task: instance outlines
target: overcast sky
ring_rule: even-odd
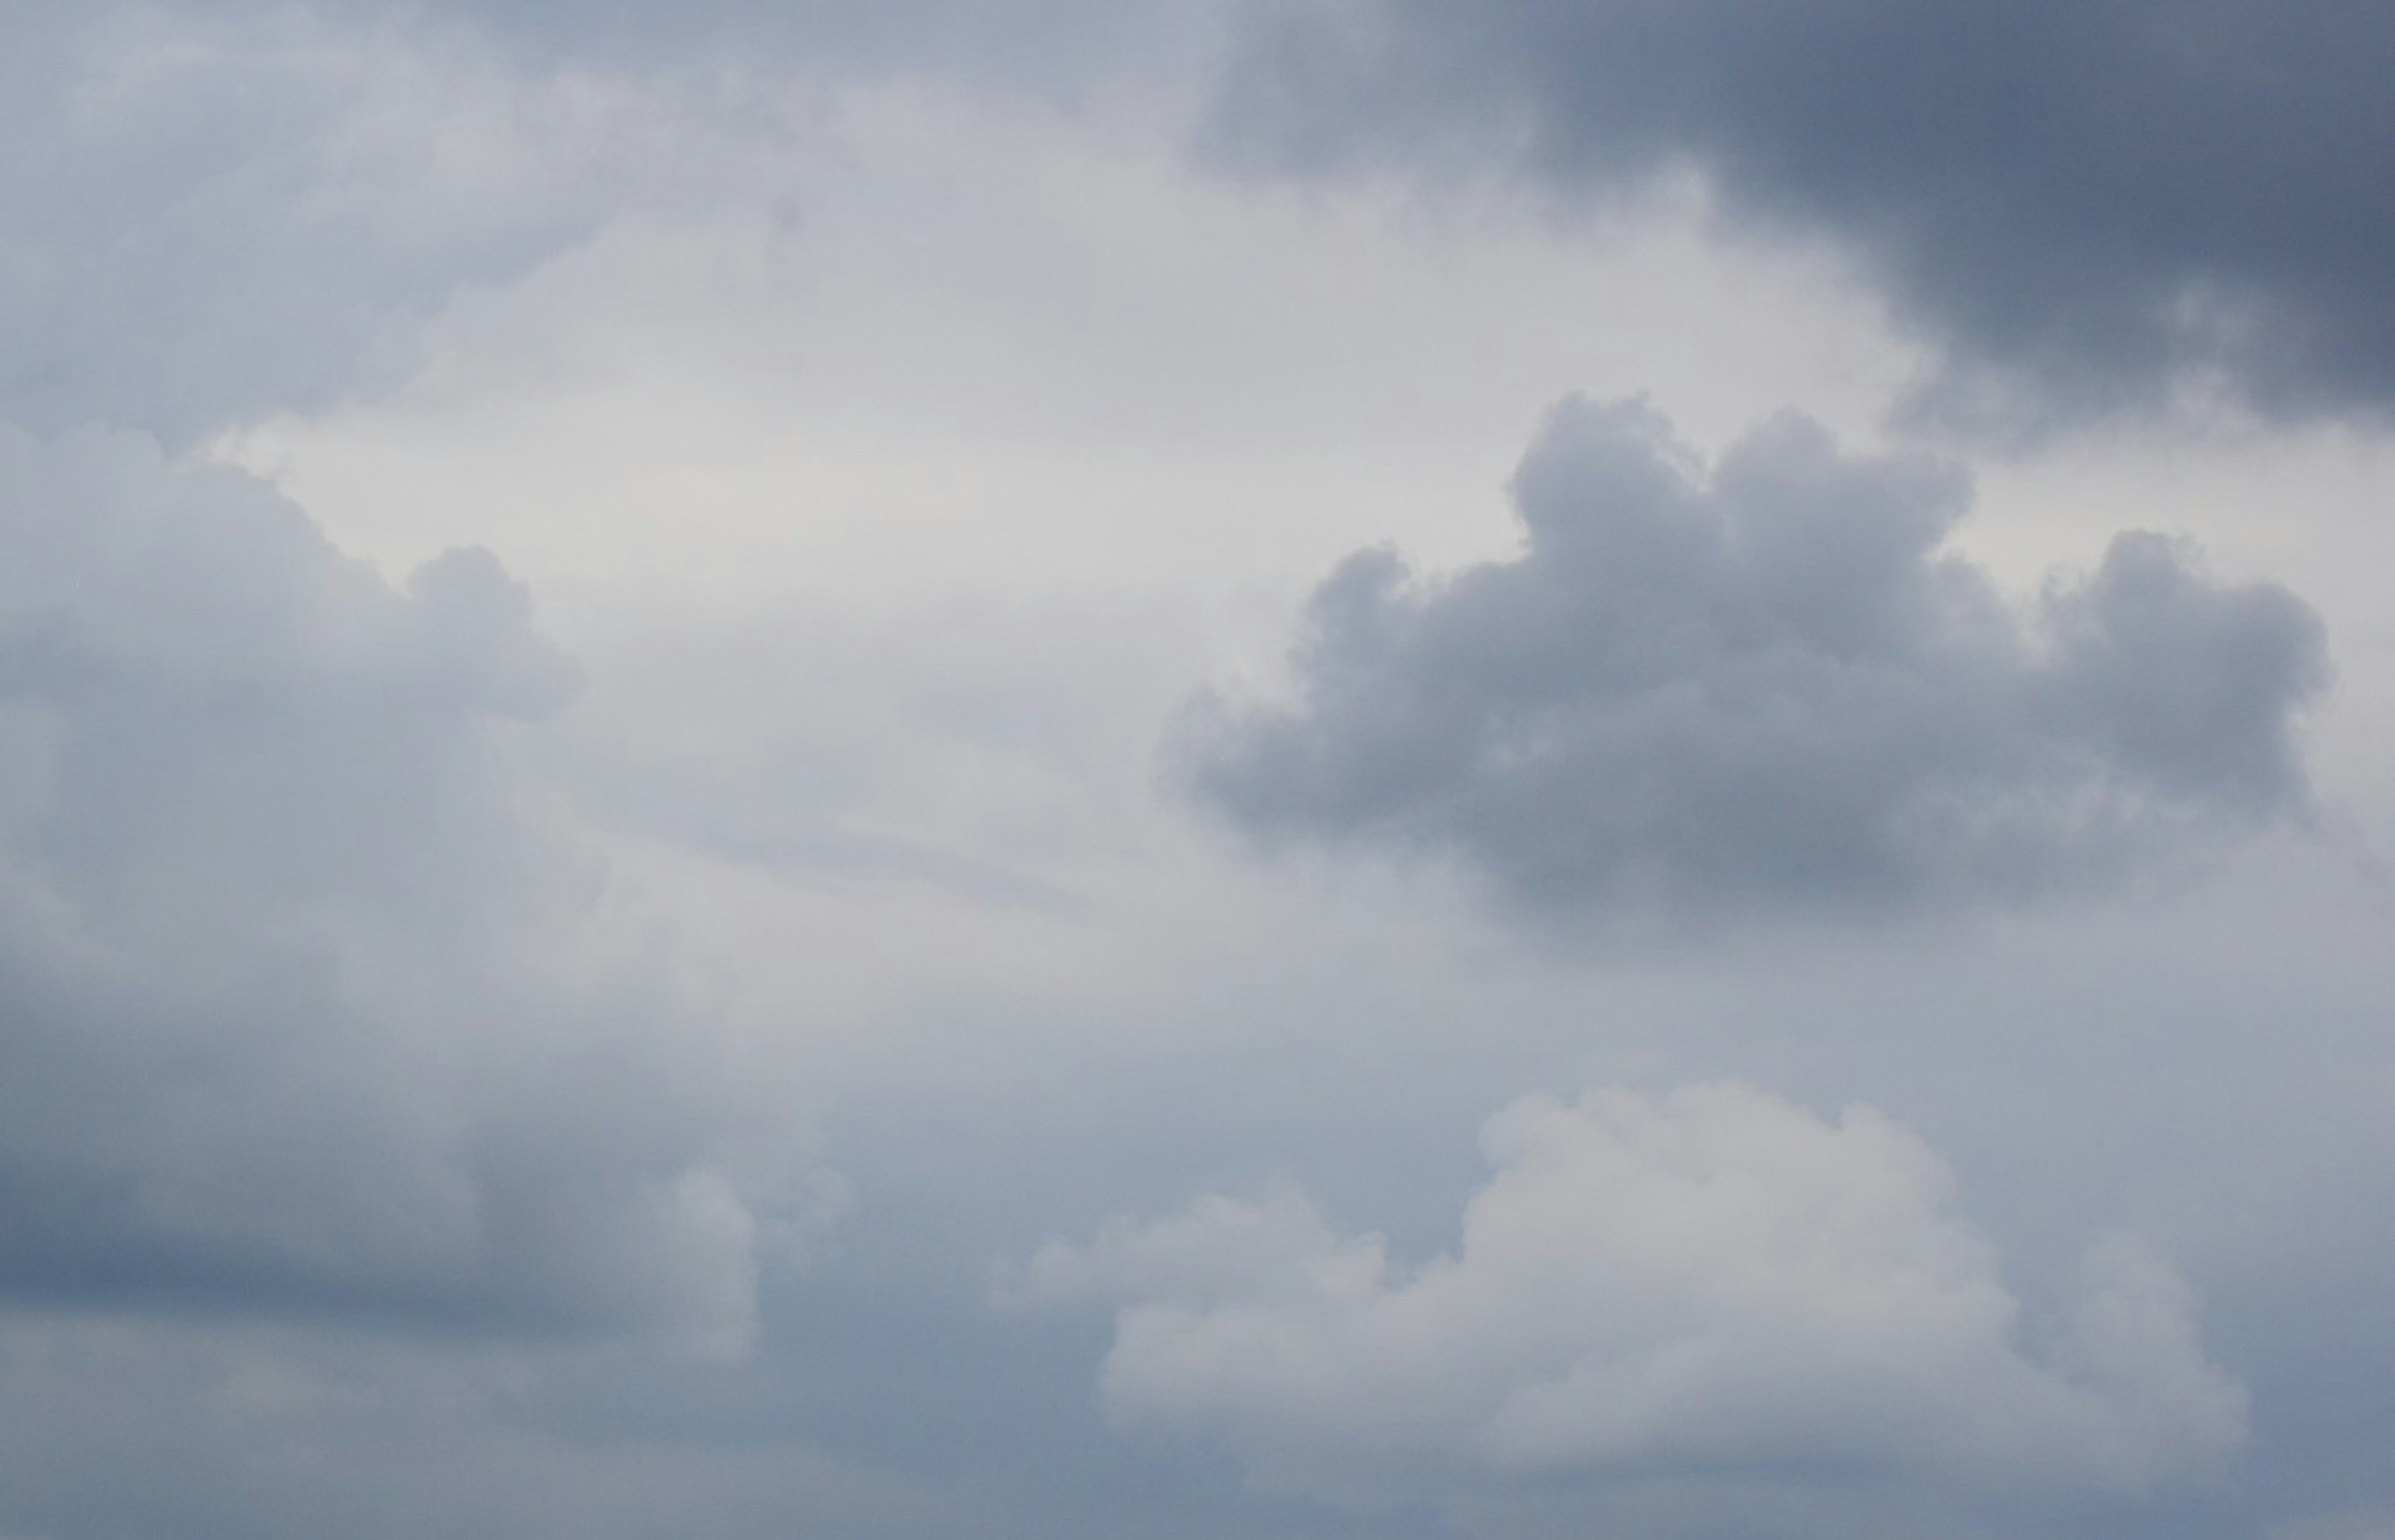
[[[561,1],[27,0],[0,58],[0,1540],[2395,1540],[2395,12],[2354,0],[1829,0]]]

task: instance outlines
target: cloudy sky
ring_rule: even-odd
[[[0,67],[0,1536],[7,1540],[2395,1540],[2395,18],[2358,0],[1019,0],[20,1]]]

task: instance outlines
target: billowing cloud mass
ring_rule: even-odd
[[[531,631],[525,596],[483,551],[454,551],[417,571],[403,592],[334,550],[300,512],[244,473],[171,468],[146,437],[81,430],[51,442],[0,428],[0,1295],[439,1321],[475,1330],[640,1324],[736,1334],[748,1312],[759,1221],[724,1162],[736,1101],[719,1082],[705,1031],[644,945],[611,943],[601,915],[604,871],[549,820],[510,765],[509,734],[562,702],[574,671]]]
[[[1383,843],[1459,856],[1516,903],[1537,910],[1651,909],[1696,920],[1748,909],[1882,909],[2015,897],[2111,880],[2218,834],[2300,812],[2307,795],[2293,722],[2326,676],[2322,626],[2304,604],[2274,584],[2216,584],[2188,546],[2151,533],[2118,536],[2092,576],[2052,579],[2026,621],[2006,609],[1982,570],[1940,547],[1969,500],[1961,473],[1925,457],[1846,458],[1818,425],[1790,415],[1756,430],[1705,468],[1646,404],[1568,401],[1555,412],[1513,485],[1528,543],[1520,557],[1422,581],[1385,549],[1352,556],[1315,593],[1292,662],[1298,697],[1290,706],[1195,701],[1171,752],[1198,796],[1258,836]]]
[[[2395,125],[2383,93],[2395,63],[2395,13],[2359,0],[2290,7],[2248,0],[2046,0],[1965,7],[1886,0],[1509,0],[1462,7],[1428,0],[1332,0],[1297,7],[1260,7],[1223,108],[1224,130],[1239,153],[1310,169],[1362,163],[1502,165],[1574,196],[1621,187],[1665,167],[1692,164],[1711,178],[1734,217],[1768,229],[1828,234],[1856,250],[1902,317],[1951,353],[1926,405],[1955,410],[1997,405],[2048,419],[2212,381],[2274,413],[2395,404],[2395,285],[2385,262],[2395,223],[2382,189],[2395,174]]]
[[[2023,1490],[2091,1484],[2137,1489],[2210,1469],[2244,1440],[2244,1393],[2205,1358],[2187,1286],[2136,1240],[2114,1236],[2091,1250],[2072,1304],[2045,1332],[2031,1332],[1985,1238],[1955,1214],[1952,1174],[1921,1141],[1866,1107],[1826,1121],[1753,1089],[1721,1083],[1656,1096],[1607,1089],[1572,1103],[1531,1096],[1489,1120],[1482,1142],[1494,1175],[1467,1204],[1458,1249],[1415,1268],[1394,1265],[1381,1237],[1343,1235],[1294,1189],[1250,1201],[1209,1197],[1172,1219],[1117,1226],[1089,1245],[1050,1244],[1005,1283],[1008,1297],[1035,1301],[1091,1296],[1121,1302],[1102,1396],[1119,1423],[1224,1441],[1264,1484],[1358,1501],[1416,1490],[1421,1480],[1585,1469],[1956,1476]]]
[[[2395,1063],[2383,848],[2394,825],[2391,449],[2394,22],[2355,0],[14,0],[0,35],[0,1540],[2393,1540]],[[1526,424],[1572,379],[1671,402],[1701,454],[1641,400],[1557,406],[1512,483],[1520,539],[1485,505]],[[1956,429],[2013,431],[1973,526]],[[1657,1085],[1513,1104],[1524,1086]]]

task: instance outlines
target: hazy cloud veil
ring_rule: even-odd
[[[2384,1540],[2395,1533],[2388,896],[2395,638],[2384,619],[2395,367],[2395,17],[2382,5],[2199,0],[26,0],[0,36],[0,1527],[10,1540]],[[1510,465],[1515,542],[1492,555],[1475,509]]]

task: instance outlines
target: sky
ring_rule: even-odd
[[[0,1540],[2395,1540],[2395,14],[2346,0],[1540,0],[694,1],[22,0],[0,71]]]

